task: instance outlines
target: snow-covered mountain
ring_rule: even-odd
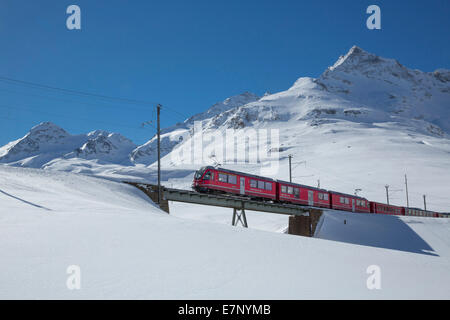
[[[87,135],[88,139],[81,147],[70,153],[64,156],[67,158],[100,159],[100,160],[114,163],[131,164],[129,161],[129,153],[137,147],[132,141],[117,133],[111,133],[100,130],[96,130]]]
[[[169,185],[188,188],[191,178],[188,174],[202,165],[216,163],[210,154],[215,142],[203,141],[203,153],[185,154],[178,152],[201,135],[233,129],[238,130],[243,137],[252,129],[278,129],[280,138],[279,170],[273,177],[288,179],[287,155],[293,154],[293,180],[304,184],[317,185],[319,179],[321,187],[352,193],[357,189],[364,189],[360,194],[376,201],[385,201],[385,184],[391,185],[391,202],[399,204],[405,203],[403,179],[406,172],[410,181],[410,205],[419,207],[423,205],[422,194],[428,194],[430,209],[448,211],[450,207],[448,193],[450,177],[450,71],[442,69],[430,73],[409,69],[395,60],[380,57],[354,46],[316,79],[301,76],[288,90],[259,97],[248,92],[229,98],[190,118],[183,122],[162,130],[162,157],[163,179],[172,179]],[[10,143],[0,149],[0,163],[32,167],[89,173],[99,175],[153,179],[156,156],[156,136],[141,146],[134,146],[131,141],[119,135],[99,131],[85,135],[71,135],[54,125],[47,123],[36,126],[23,138]],[[224,167],[258,173],[262,163],[246,164],[220,161]],[[202,127],[194,127],[200,120]],[[257,150],[247,150],[251,154]]]
[[[205,112],[197,114],[189,118],[182,123],[179,123],[171,127],[161,130],[161,155],[164,156],[174,149],[174,147],[184,141],[186,137],[192,135],[195,121],[202,121],[214,118],[225,112],[258,100],[261,98],[251,92],[244,92],[242,94],[230,97],[221,102],[215,104],[205,111]],[[131,154],[131,158],[134,163],[150,164],[156,161],[157,140],[156,136],[144,144],[136,148]]]
[[[406,205],[404,174],[408,174],[410,206],[423,207],[422,195],[427,194],[428,208],[446,211],[450,209],[450,199],[446,190],[450,190],[450,138],[450,71],[444,70],[429,73],[408,69],[394,60],[379,57],[353,46],[348,53],[341,57],[317,79],[301,77],[286,91],[265,95],[261,99],[226,111],[203,121],[202,130],[187,138],[162,160],[163,168],[196,168],[205,164],[213,165],[217,160],[209,155],[215,153],[215,140],[203,141],[202,148],[209,151],[191,154],[180,152],[183,145],[194,145],[200,134],[204,136],[229,129],[238,130],[238,135],[251,137],[255,129],[277,129],[280,137],[279,170],[272,176],[276,178],[288,179],[288,154],[293,155],[293,181],[353,194],[356,189],[362,189],[359,194],[372,200],[386,202],[385,185],[390,185],[390,201],[395,204]],[[238,163],[234,161],[219,161],[224,167],[259,174],[262,163]],[[248,144],[248,158],[258,154],[257,146]]]
[[[350,100],[362,108],[368,107],[381,112],[397,121],[406,119],[425,120],[433,125],[426,128],[432,133],[442,133],[438,127],[450,133],[450,70],[441,69],[431,73],[427,73],[417,70],[411,70],[405,67],[395,60],[382,58],[367,52],[355,46],[344,56],[340,57],[336,63],[325,71],[316,82],[326,91],[330,92],[346,100]]]
[[[12,142],[0,148],[0,163],[6,163],[18,166],[39,168],[56,159],[67,159],[72,158],[91,159],[120,164],[131,164],[129,160],[129,153],[137,147],[133,142],[119,134],[98,130],[86,134],[72,135],[58,126],[50,122],[44,122],[34,127],[22,138]]]
[[[268,94],[257,101],[221,112],[205,120],[205,127],[209,129],[224,127],[236,129],[270,123],[294,120],[299,121],[304,120],[313,125],[339,120],[351,121],[356,123],[395,122],[419,128],[422,132],[441,136],[450,132],[450,70],[443,70],[427,73],[406,68],[395,60],[382,58],[354,46],[346,55],[342,56],[317,79],[301,77],[288,90],[274,94]]]
[[[46,122],[35,126],[23,137],[0,148],[0,163],[6,163],[29,167],[39,167],[43,165],[47,162],[55,158],[63,156],[64,154],[73,151],[78,146],[83,144],[87,137],[83,135],[71,135],[63,129],[52,123]]]

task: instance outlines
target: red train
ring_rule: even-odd
[[[443,215],[438,213],[414,208],[407,208],[375,202],[371,202],[363,197],[331,191],[294,183],[287,182],[230,170],[208,166],[202,168],[196,172],[194,176],[193,189],[199,192],[209,193],[234,194],[243,196],[262,201],[270,201],[334,209],[353,212],[385,214],[392,215],[411,215],[416,216],[439,217]]]

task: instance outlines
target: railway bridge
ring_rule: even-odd
[[[181,202],[202,205],[228,208],[233,209],[232,225],[236,226],[240,223],[247,228],[248,224],[245,210],[278,214],[289,215],[289,224],[288,233],[291,234],[306,236],[313,236],[318,223],[323,211],[316,208],[259,201],[236,195],[219,195],[207,194],[186,190],[162,187],[161,193],[162,197],[161,203],[159,204],[160,208],[170,214],[169,201]],[[142,191],[151,198],[153,202],[158,203],[158,186],[153,184],[123,181],[126,183],[134,186]]]

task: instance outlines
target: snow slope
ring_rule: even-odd
[[[405,298],[450,299],[450,265],[448,239],[449,233],[428,224],[418,236],[428,241],[428,236],[432,235],[434,240],[441,239],[441,248],[434,243],[436,256],[342,243],[320,239],[299,237],[183,219],[162,213],[136,189],[116,182],[75,174],[36,169],[17,168],[0,164],[0,299],[30,298],[35,299],[132,298],[217,299],[262,299],[333,298],[392,299]],[[66,271],[69,265],[78,265],[81,269],[81,290],[67,290],[66,283],[68,275]],[[369,290],[366,286],[368,275],[366,271],[369,265],[378,265],[381,269],[381,290]]]
[[[420,217],[391,216],[372,214],[357,214],[332,210],[324,212],[315,234],[316,238],[326,239],[343,242],[410,252],[444,257],[449,258],[450,238],[450,223],[449,219],[440,219]]]

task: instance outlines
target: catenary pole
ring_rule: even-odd
[[[389,193],[388,188],[389,190],[389,185],[385,185],[386,191],[387,203],[389,206]]]
[[[291,164],[292,156],[291,154],[287,157],[289,157],[289,179],[291,180],[289,180],[292,184],[292,171]]]
[[[158,167],[158,205],[161,206],[161,172],[160,145],[160,113],[161,105],[157,103],[156,109],[157,107],[157,147]]]
[[[407,208],[409,208],[409,200],[408,189],[408,185],[407,176],[405,173],[405,178],[406,192]]]

